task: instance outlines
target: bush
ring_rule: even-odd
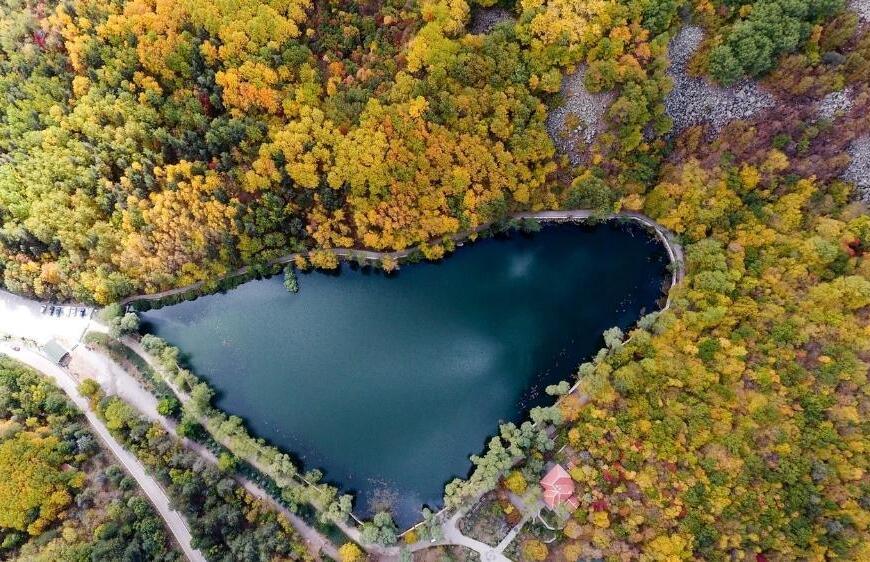
[[[523,494],[527,488],[527,483],[521,472],[514,470],[504,479],[504,484],[507,489],[516,494]]]
[[[222,472],[229,473],[235,472],[238,463],[236,458],[231,454],[226,452],[222,452],[218,457],[218,467]]]
[[[203,427],[194,419],[186,415],[183,415],[181,420],[176,428],[176,433],[178,436],[195,440],[199,439],[204,433]]]
[[[529,540],[523,543],[522,550],[523,554],[526,559],[538,562],[545,560],[548,554],[548,548],[544,543],[538,540]]]
[[[339,550],[339,554],[340,562],[359,562],[365,558],[364,552],[356,544],[348,542],[341,546]]]
[[[158,401],[157,407],[157,411],[160,415],[176,418],[181,410],[181,402],[174,396],[165,396]]]
[[[140,320],[138,316],[135,312],[129,312],[121,316],[115,316],[107,321],[110,335],[115,338],[135,332],[138,330],[140,324]]]
[[[93,398],[97,396],[101,391],[101,386],[94,380],[89,378],[84,380],[79,384],[78,389],[80,393],[84,396],[89,398]]]

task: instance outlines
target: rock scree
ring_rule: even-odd
[[[615,92],[590,93],[584,85],[586,67],[582,66],[574,72],[563,76],[560,92],[564,103],[549,110],[546,122],[547,129],[558,151],[568,156],[571,163],[575,165],[581,164],[583,154],[596,135],[602,129],[604,113],[615,98]]]
[[[671,63],[669,74],[673,81],[673,89],[665,98],[666,113],[674,120],[673,134],[677,134],[689,127],[705,123],[710,124],[714,132],[719,130],[731,121],[750,118],[757,113],[774,105],[774,97],[763,90],[753,81],[746,81],[727,88],[715,85],[702,78],[690,76],[688,72],[688,63],[704,38],[703,29],[695,26],[687,26],[681,30],[669,45],[669,56]]]
[[[864,135],[854,140],[849,147],[848,151],[851,158],[850,164],[841,177],[846,181],[854,184],[857,189],[857,197],[866,203],[870,203],[870,135]]]
[[[817,112],[820,117],[825,119],[832,120],[839,115],[846,113],[852,108],[854,92],[851,86],[840,91],[832,92],[823,97],[816,105]]]
[[[861,21],[870,22],[870,0],[850,0],[848,3],[848,8],[856,13]]]
[[[471,19],[471,23],[469,29],[472,34],[485,34],[490,32],[497,24],[508,21],[515,21],[514,17],[508,10],[498,7],[491,7],[489,8],[481,8],[474,10]]]

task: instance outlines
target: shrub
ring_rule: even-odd
[[[340,562],[359,562],[365,558],[364,552],[354,543],[349,542],[342,545],[339,549],[339,554]]]
[[[504,480],[504,484],[507,489],[516,494],[523,494],[527,488],[527,483],[521,472],[514,470],[509,473],[509,474]]]
[[[78,389],[81,394],[86,397],[90,398],[94,398],[101,390],[101,386],[94,380],[89,378],[84,380],[79,384]]]

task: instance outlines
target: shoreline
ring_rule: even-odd
[[[583,223],[591,221],[602,222],[627,220],[640,223],[644,227],[651,230],[667,252],[671,269],[671,282],[666,292],[668,300],[662,310],[666,310],[670,303],[670,290],[683,279],[685,272],[684,257],[682,247],[674,234],[646,215],[634,212],[621,212],[600,216],[594,210],[578,209],[578,210],[522,212],[509,216],[507,224],[515,221],[532,220],[544,223]],[[157,308],[216,293],[242,284],[263,275],[260,269],[274,268],[291,264],[296,258],[308,256],[312,251],[289,253],[259,266],[248,265],[236,269],[214,280],[199,282],[159,292],[132,295],[118,301],[123,306],[131,306],[136,310],[143,310],[136,307],[136,303],[147,303],[147,309],[156,308],[150,304],[157,302]],[[338,248],[318,250],[331,252],[341,261],[360,260],[375,264],[385,259],[400,261],[420,251],[420,245],[388,252],[351,248]],[[486,231],[497,223],[487,223],[471,230],[444,237],[459,246],[471,241],[471,237]],[[164,299],[169,299],[180,295],[185,297],[171,303],[159,303]],[[238,283],[230,283],[222,288],[221,283],[238,279]],[[218,286],[207,288],[212,282]]]
[[[654,248],[658,258],[663,265],[675,263],[677,255],[666,239],[661,240],[666,235],[651,225],[649,219],[645,217],[639,218],[628,216],[621,216],[610,219],[609,223],[616,234],[616,230],[631,233],[632,237],[643,239]],[[681,280],[680,270],[666,266],[661,276],[657,276],[657,284],[662,291],[656,298],[651,310],[644,313],[661,312],[666,310],[670,303],[665,300],[670,297],[669,290],[677,278]],[[558,217],[547,216],[542,217],[555,226],[561,224],[570,229],[575,228],[574,223],[582,225],[587,221],[577,219],[573,216],[560,213]],[[298,460],[299,450],[293,447],[284,447],[267,438],[265,442],[282,452],[291,454]],[[422,524],[418,517],[400,527],[400,537]],[[571,392],[576,389],[578,383],[572,375],[574,369],[564,373],[561,379],[571,384]],[[438,514],[445,513],[445,506],[442,500],[428,506]],[[212,381],[204,379],[200,373],[192,372],[202,382],[212,388]],[[340,481],[327,481],[344,492],[348,492]],[[549,406],[557,404],[562,398],[555,398],[555,404],[548,400],[539,406]],[[258,438],[264,437],[253,432],[246,424],[245,428],[253,438]],[[625,328],[626,332],[636,326],[637,321],[643,313]],[[355,509],[352,514],[357,520],[364,515]],[[456,475],[443,480],[442,488],[452,480]],[[524,414],[521,419],[528,419],[528,408],[524,408]],[[214,405],[215,409],[225,413],[229,411]],[[469,479],[470,473],[459,476],[463,479]],[[302,464],[308,464],[299,462],[298,467],[305,468]],[[214,293],[202,296],[214,296]],[[661,246],[655,245],[657,241]],[[484,445],[481,450],[486,450]]]
[[[685,273],[683,250],[674,234],[643,214],[626,212],[602,216],[590,210],[526,212],[512,215],[505,225],[509,226],[513,221],[534,220],[543,223],[592,223],[613,221],[638,223],[648,234],[658,239],[668,256],[671,282],[667,288],[663,287],[667,299],[660,312],[669,309],[671,300],[670,289],[681,282]],[[380,252],[352,249],[333,249],[334,253],[345,261],[361,258],[376,262],[384,257],[405,258],[419,251],[419,246],[393,252]],[[184,287],[147,295],[135,295],[127,298],[122,303],[144,302],[149,303],[202,288],[207,283],[201,282]],[[454,235],[450,238],[459,246],[471,241],[473,235],[485,232],[495,225],[487,224],[468,232]],[[350,522],[338,526],[346,535],[359,542],[359,521],[352,512]],[[393,548],[364,545],[367,551],[379,554],[393,554]],[[252,266],[247,266],[221,278],[225,280],[259,269]],[[287,263],[305,252],[286,255],[273,261],[273,266]],[[426,522],[421,521],[399,532],[398,536],[403,537]],[[434,515],[440,520],[452,509],[442,506]],[[219,288],[205,293],[191,294],[189,299],[219,292]],[[45,302],[33,300],[23,297],[16,297],[37,306]],[[574,394],[577,390],[579,381],[575,381],[568,394]],[[458,519],[464,510],[460,509],[451,519]],[[557,405],[565,397],[558,397],[553,405]],[[91,330],[100,324],[89,322]],[[177,397],[177,389],[173,389]]]

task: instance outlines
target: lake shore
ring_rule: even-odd
[[[634,221],[600,223],[591,228],[562,220],[546,226],[539,232],[484,239],[439,262],[421,262],[388,279],[377,270],[344,271],[339,276],[317,271],[300,274],[300,293],[289,295],[278,279],[252,281],[225,293],[209,295],[142,314],[143,327],[188,353],[184,364],[216,390],[215,407],[243,418],[251,433],[293,454],[303,465],[323,468],[330,479],[359,494],[363,518],[378,510],[365,507],[383,492],[395,492],[405,515],[400,523],[413,523],[421,505],[439,508],[444,484],[455,476],[467,476],[468,456],[482,449],[495,421],[520,421],[531,407],[549,405],[544,388],[570,378],[577,366],[600,348],[600,333],[616,325],[626,331],[643,315],[661,309],[664,300],[661,290],[672,282],[671,256],[651,231]],[[337,412],[343,412],[344,419],[367,420],[361,427],[340,422]],[[381,404],[376,417],[365,404]],[[454,414],[441,419],[438,413],[450,410]],[[441,430],[432,434],[433,419]],[[423,418],[408,413],[430,412]],[[367,467],[357,460],[370,457]]]
[[[508,218],[508,222],[528,220],[557,223],[562,222],[616,221],[623,220],[635,221],[652,230],[665,248],[672,265],[672,279],[670,288],[678,284],[685,274],[685,264],[683,250],[675,234],[644,214],[635,212],[620,212],[602,216],[597,211],[586,209],[535,211],[515,213]],[[167,304],[172,304],[222,290],[221,282],[240,278],[238,283],[229,285],[233,286],[255,278],[260,274],[255,271],[255,266],[248,265],[239,268],[218,279],[198,282],[181,287],[153,293],[133,295],[120,300],[121,305],[136,305],[135,303],[154,303],[182,295],[186,296]],[[372,263],[379,263],[385,259],[400,261],[420,251],[418,245],[404,249],[386,252],[354,248],[335,248],[330,250],[340,261],[363,260]],[[493,227],[494,223],[488,223],[467,231],[447,237],[459,246],[473,237]],[[306,256],[311,252],[295,252],[277,258],[260,267],[268,269],[293,263],[295,259]]]

